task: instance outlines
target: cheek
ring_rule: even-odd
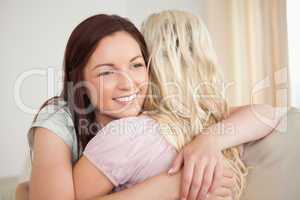
[[[147,93],[149,85],[149,78],[147,70],[143,70],[145,71],[139,73],[139,74],[134,77],[136,77],[135,80],[137,84],[140,91],[140,95],[138,101],[138,102],[140,106],[144,103]]]
[[[115,88],[115,83],[113,82],[106,82],[104,83],[99,85],[97,89],[99,97],[98,104],[99,109],[103,111],[104,110],[109,109],[110,106],[112,101],[113,95]]]
[[[97,81],[91,82],[89,88],[91,101],[94,106],[101,110],[106,106],[108,105],[112,98],[113,91],[115,87],[115,84],[112,82],[108,82],[103,80],[99,80]]]
[[[138,73],[140,74],[136,74],[138,75],[134,76],[135,78],[135,82],[138,83],[139,87],[143,89],[143,90],[146,89],[147,89],[149,82],[148,72],[145,70],[142,71]]]
[[[142,85],[143,89],[143,94],[146,95],[150,82],[149,84],[149,76],[147,71],[146,71],[144,76],[143,85],[142,83],[143,87]]]

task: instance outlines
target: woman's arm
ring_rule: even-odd
[[[178,199],[179,193],[180,173],[174,176],[170,176],[166,174],[162,174],[151,178],[128,189],[108,195],[95,197],[90,200],[141,200],[139,199],[148,200],[158,199],[165,200]],[[16,191],[16,200],[29,200],[29,182],[25,182],[18,185]],[[224,177],[223,183],[224,183],[223,188],[218,189],[219,192],[216,192],[217,195],[225,195],[230,196],[230,190],[233,184],[234,180],[229,177]],[[65,192],[61,191],[59,192],[63,194]]]
[[[220,158],[220,151],[225,149],[262,138],[271,132],[279,123],[281,118],[284,113],[283,111],[278,112],[277,108],[267,105],[248,105],[246,106],[238,107],[231,110],[230,116],[227,119],[213,125],[205,130],[200,134],[189,144],[185,146],[175,159],[169,171],[171,174],[176,173],[180,170],[182,165],[184,165],[182,182],[181,187],[181,197],[186,198],[192,195],[194,199],[199,193],[201,197],[206,195],[208,188],[216,184],[216,177],[222,173],[222,162],[219,162]],[[203,166],[208,166],[204,171]],[[201,177],[197,179],[193,177]]]
[[[44,128],[35,128],[34,148],[34,154],[32,166],[32,175],[29,184],[29,200],[52,200],[54,199],[59,200],[75,200],[75,194],[73,180],[73,173],[71,159],[71,152],[69,147],[58,137],[49,130]],[[152,178],[127,190],[103,197],[95,198],[98,199],[125,199],[143,199],[147,200],[158,199],[172,199],[178,190],[178,182],[174,182],[173,179],[177,177],[163,175]],[[22,199],[21,190],[17,190],[19,199]],[[85,182],[86,186],[90,186],[91,182]],[[21,187],[23,192],[27,187]]]
[[[174,199],[178,199],[179,193],[179,189],[181,178],[181,172],[173,176],[170,176],[164,173],[164,174],[159,175],[148,179],[143,182],[136,185],[129,189],[128,189],[108,195],[100,197],[96,197],[91,200],[141,200],[139,199],[147,200],[160,199],[165,200]],[[216,200],[222,197],[229,197],[232,195],[231,190],[234,186],[235,181],[233,177],[233,173],[227,168],[224,172],[223,178],[220,182],[219,186],[215,188],[212,188],[212,192],[211,196],[208,200]],[[29,200],[29,182],[25,182],[18,185],[16,192],[16,200]]]
[[[56,136],[46,129],[42,128],[37,128],[36,132],[35,145],[34,143],[35,154],[33,163],[32,176],[32,180],[30,186],[30,199],[52,199],[54,198],[59,199],[74,199],[74,192],[72,175],[71,158],[71,153],[69,147],[64,143]],[[253,113],[250,113],[250,117],[254,118],[250,120],[245,116],[243,119],[243,123],[237,125],[248,124],[249,127],[249,121],[256,121],[265,130],[265,124],[260,124],[260,121],[258,121]],[[227,141],[227,145],[233,145],[239,142],[241,143],[246,142],[244,135],[239,140],[234,138],[229,135]],[[237,115],[237,114],[241,115],[243,110],[241,110],[233,113],[232,115]],[[231,116],[227,121],[221,123],[223,123],[231,125],[229,119],[235,119]],[[63,193],[59,192],[62,188],[64,188]],[[65,182],[58,181],[63,178]],[[263,129],[257,128],[256,127],[255,131]],[[236,121],[240,120],[237,116]],[[247,133],[252,132],[249,129]],[[49,184],[42,184],[46,182]],[[225,148],[226,144],[222,147]],[[46,172],[52,172],[50,173],[44,173]],[[241,130],[241,128],[237,130]]]
[[[91,199],[98,196],[102,196],[108,194],[113,190],[114,186],[112,183],[105,174],[94,165],[83,155],[78,161],[75,165],[73,169],[73,175],[75,194],[77,200]],[[104,155],[100,155],[98,156],[102,156]]]
[[[282,117],[283,113],[279,113],[277,108],[273,107],[269,105],[258,104],[256,105],[250,105],[238,107],[232,109],[229,117],[221,122],[214,125],[205,130],[203,135],[207,134],[209,135],[216,136],[219,146],[222,150],[235,146],[262,138],[272,132],[276,127],[279,123]]]
[[[158,199],[165,200],[169,200],[178,199],[179,195],[180,174],[174,175],[175,176],[170,176],[166,174],[162,174],[151,178],[128,189],[108,195],[95,197],[89,200],[141,200],[139,199],[148,200]],[[29,182],[25,182],[18,185],[16,192],[16,200],[29,200]],[[223,192],[223,195],[229,196],[230,187],[232,187],[232,183],[230,183],[235,181],[228,178],[224,178],[224,184],[224,188],[220,188],[218,192]],[[63,191],[58,191],[63,194]]]
[[[74,197],[73,180],[72,173],[71,152],[69,147],[57,136],[49,130],[45,128],[35,128],[34,143],[33,147],[34,153],[32,164],[32,168],[30,181],[29,186],[29,200],[51,200],[55,199],[60,200],[74,200],[75,196]]]
[[[181,173],[178,173],[173,176],[169,176],[169,175],[165,173],[160,175],[159,175],[146,180],[128,189],[117,192],[107,195],[99,196],[90,199],[93,200],[142,200],[140,199],[147,200],[159,199],[162,200],[175,200],[179,199],[179,192],[181,176]]]
[[[148,200],[158,199],[161,200],[177,200],[181,197],[179,196],[180,192],[180,186],[182,171],[179,172],[172,176],[165,173],[148,179],[143,182],[136,185],[131,188],[125,190],[101,197],[94,198],[91,200],[141,200],[139,199]],[[232,199],[232,190],[235,184],[234,174],[229,168],[224,170],[223,178],[219,180],[218,185],[211,189],[210,197],[206,200],[211,200]]]

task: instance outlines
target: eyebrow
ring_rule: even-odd
[[[93,69],[95,69],[99,67],[105,66],[109,66],[114,67],[114,64],[110,63],[101,63],[103,64],[98,64],[93,67]],[[138,58],[143,58],[142,55],[138,55],[136,56],[129,60],[131,61],[128,62],[132,62]]]
[[[143,58],[142,55],[139,55],[134,57],[129,61],[131,62],[137,59],[137,58],[141,58],[139,57]]]

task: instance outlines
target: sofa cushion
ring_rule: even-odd
[[[282,121],[280,126],[285,130],[276,130],[261,140],[245,145],[244,159],[247,166],[254,167],[249,169],[249,174],[247,180],[247,185],[242,200],[300,200],[300,175],[299,171],[300,161],[300,110],[292,109],[287,113],[287,117]]]

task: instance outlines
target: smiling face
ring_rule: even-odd
[[[93,105],[96,109],[96,120],[103,126],[115,119],[132,116],[137,116],[140,112],[146,95],[148,82],[148,75],[146,65],[139,45],[135,39],[126,32],[120,31],[102,39],[98,44],[84,69],[84,78],[85,84],[88,89],[89,97]]]

